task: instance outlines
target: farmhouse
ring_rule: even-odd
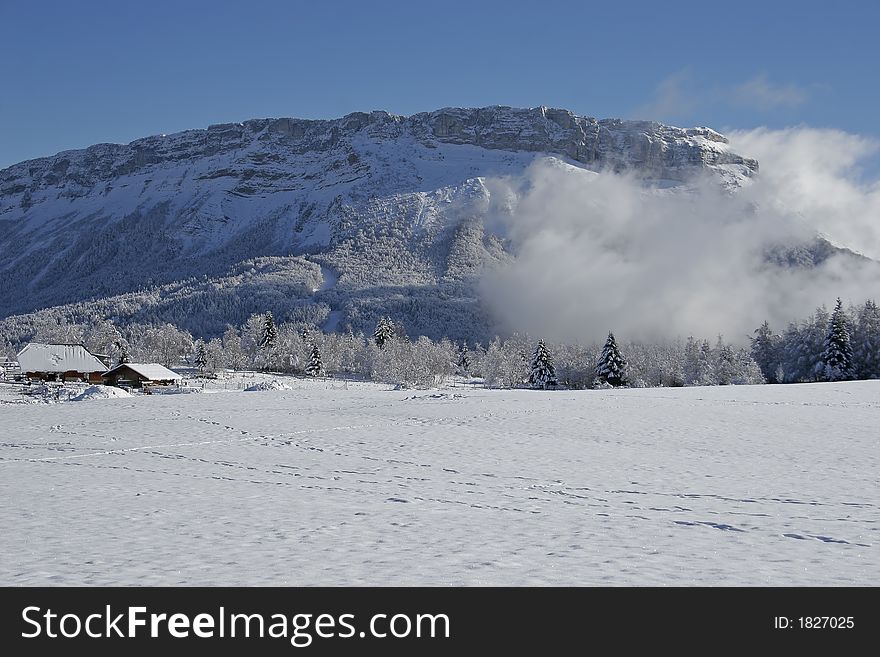
[[[17,358],[21,370],[28,378],[49,381],[87,381],[91,383],[100,383],[102,374],[107,370],[107,366],[80,344],[50,344],[30,343],[18,353]]]
[[[139,388],[146,384],[159,385],[166,385],[178,383],[183,377],[159,364],[124,363],[104,373],[102,379],[105,384],[117,386],[122,385]]]

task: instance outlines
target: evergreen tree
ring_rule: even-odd
[[[777,373],[780,367],[781,356],[780,352],[781,338],[773,334],[766,320],[759,328],[754,331],[755,336],[751,338],[751,355],[759,367],[767,383],[779,383]]]
[[[320,351],[316,344],[312,349],[309,363],[306,368],[306,373],[310,376],[315,377],[324,376],[324,368],[322,363]]]
[[[600,381],[615,386],[623,385],[625,381],[625,371],[627,363],[621,354],[616,342],[613,332],[609,332],[608,337],[602,351],[595,369],[596,375]]]
[[[855,373],[859,379],[871,379],[880,378],[880,308],[874,301],[868,300],[859,311],[856,325],[853,332],[852,341],[854,357]]]
[[[466,345],[462,345],[459,351],[459,356],[457,366],[460,373],[465,376],[469,376],[472,365],[468,349]]]
[[[207,367],[209,361],[205,343],[200,339],[196,341],[194,363],[199,373],[203,374]]]
[[[824,343],[832,318],[824,306],[817,309],[813,316],[803,324],[802,339],[799,350],[801,363],[808,369],[810,375],[804,380],[811,381],[820,381],[825,378]]]
[[[260,345],[262,347],[267,351],[273,350],[277,343],[277,339],[278,335],[273,316],[271,311],[267,311],[264,316],[264,325],[263,334]]]
[[[546,389],[557,385],[558,383],[551,354],[547,348],[543,339],[541,339],[536,348],[531,363],[531,369],[528,381],[531,386]]]
[[[390,318],[384,316],[379,319],[373,336],[375,343],[380,349],[384,349],[387,342],[393,338],[395,334],[395,326]]]
[[[825,378],[830,381],[836,381],[852,379],[854,358],[846,314],[842,307],[842,300],[838,298],[833,312],[824,344],[824,349],[822,353],[822,360],[825,366]]]

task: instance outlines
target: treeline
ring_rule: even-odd
[[[188,365],[208,376],[225,369],[255,369],[310,376],[352,376],[408,387],[428,387],[454,375],[483,379],[488,387],[585,388],[615,386],[639,387],[748,384],[880,378],[880,311],[873,301],[846,311],[839,300],[832,314],[821,308],[805,321],[792,323],[782,335],[774,334],[766,322],[756,330],[750,348],[737,347],[719,337],[713,342],[693,338],[654,343],[620,342],[611,333],[603,346],[551,343],[518,334],[502,339],[497,337],[486,345],[455,343],[448,339],[409,338],[401,326],[388,317],[379,318],[372,333],[325,333],[309,322],[276,323],[272,313],[254,314],[240,326],[228,326],[222,336],[205,341],[171,324],[117,326],[102,318],[78,325],[53,320],[37,327],[31,341],[81,343],[95,353],[108,355],[116,362],[158,362],[170,367]],[[12,356],[24,345],[4,341],[6,354]]]
[[[880,309],[874,301],[867,301],[861,306],[846,309],[839,298],[831,314],[824,307],[817,309],[813,315],[805,320],[791,323],[782,334],[775,334],[767,322],[757,329],[752,340],[751,353],[768,383],[831,381],[880,378]]]
[[[625,343],[619,349],[621,365],[619,375],[609,379],[596,370],[603,353],[598,346],[544,343],[522,334],[471,346],[444,339],[435,341],[423,336],[410,340],[401,325],[384,316],[377,322],[374,333],[325,333],[312,324],[299,322],[276,323],[271,313],[252,315],[241,327],[228,326],[222,336],[205,341],[171,324],[118,326],[101,318],[85,324],[69,324],[62,321],[47,322],[37,327],[31,339],[38,342],[82,343],[94,353],[109,355],[116,362],[158,362],[170,367],[189,366],[209,375],[224,369],[256,369],[303,375],[349,375],[407,387],[423,387],[436,384],[453,375],[480,378],[490,387],[513,387],[522,386],[583,388],[601,384],[638,386],[670,386],[757,383],[763,379],[748,352],[718,340],[714,345],[693,339],[660,344]],[[11,357],[25,344],[6,342],[6,351]],[[536,376],[535,351],[539,345],[541,353]]]

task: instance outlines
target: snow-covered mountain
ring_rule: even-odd
[[[17,164],[0,172],[0,317],[71,303],[70,313],[99,313],[120,319],[169,319],[198,332],[214,332],[268,306],[283,317],[299,309],[331,327],[368,325],[380,311],[400,316],[410,332],[468,337],[459,319],[486,324],[473,284],[484,264],[509,258],[503,238],[488,231],[484,222],[492,201],[486,178],[519,175],[537,158],[552,158],[583,169],[627,171],[667,186],[706,172],[728,187],[737,187],[758,171],[757,162],[732,152],[723,136],[708,128],[681,129],[656,123],[584,118],[562,109],[491,107],[476,109],[449,108],[404,118],[384,112],[356,113],[337,120],[260,119],[141,139],[126,145],[104,144]]]

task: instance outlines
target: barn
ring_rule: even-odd
[[[124,363],[104,373],[102,377],[103,381],[106,385],[121,386],[128,386],[138,388],[146,385],[168,385],[181,382],[182,377],[171,370],[159,364],[152,363],[148,364],[138,363]]]
[[[30,379],[49,381],[87,381],[91,383],[101,383],[101,377],[108,369],[106,365],[81,344],[51,344],[29,343],[18,353],[17,358],[21,371]]]

